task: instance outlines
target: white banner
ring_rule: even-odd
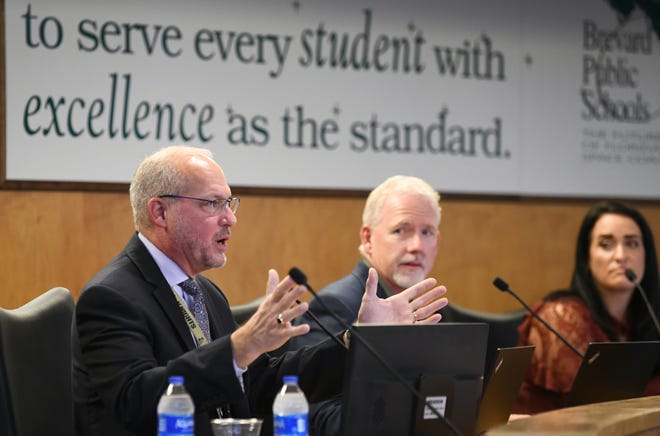
[[[527,1],[523,0],[415,1],[197,1],[5,0],[6,82],[6,180],[20,181],[128,182],[138,162],[149,152],[168,144],[186,143],[211,148],[233,186],[338,189],[369,189],[394,173],[414,174],[426,179],[442,192],[646,198],[660,198],[660,42],[643,10],[624,15],[604,0]]]

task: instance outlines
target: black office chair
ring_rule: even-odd
[[[485,370],[485,382],[490,374],[498,348],[516,346],[518,339],[518,333],[517,328],[522,322],[526,313],[526,309],[521,309],[509,312],[501,313],[482,312],[459,306],[455,304],[451,304],[442,310],[443,316],[443,320],[447,322],[486,322],[489,326],[488,341],[486,353]]]
[[[0,434],[11,436],[36,435],[74,435],[73,414],[73,405],[71,385],[71,359],[70,330],[74,307],[73,297],[67,289],[57,286],[18,308],[11,310],[0,308]]]
[[[259,306],[263,301],[267,297],[264,295],[249,302],[244,304],[239,305],[231,306],[231,310],[236,322],[240,325],[249,319],[256,311]]]

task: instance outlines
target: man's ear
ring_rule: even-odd
[[[148,212],[151,220],[156,226],[163,227],[167,227],[166,213],[167,207],[164,200],[157,198],[151,198],[147,205]]]
[[[367,225],[363,225],[360,230],[360,237],[362,246],[364,251],[366,255],[371,255],[371,239],[372,235],[371,228]]]

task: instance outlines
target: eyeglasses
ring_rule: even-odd
[[[214,200],[192,197],[180,195],[169,194],[157,196],[160,198],[185,199],[193,200],[202,202],[206,204],[208,210],[212,215],[219,212],[227,207],[235,214],[237,211],[240,202],[240,198],[232,196],[226,199],[214,199]]]

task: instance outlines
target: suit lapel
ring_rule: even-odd
[[[188,350],[196,349],[196,345],[191,332],[183,317],[181,310],[176,301],[176,299],[170,287],[159,287],[154,290],[153,295],[160,305],[172,324],[179,337],[183,342]]]
[[[126,250],[127,255],[134,263],[143,275],[145,281],[151,284],[154,287],[152,293],[154,298],[162,308],[164,312],[169,319],[180,339],[188,350],[195,349],[195,342],[185,321],[171,289],[157,265],[142,242],[141,242],[138,237],[136,232],[127,245]]]

